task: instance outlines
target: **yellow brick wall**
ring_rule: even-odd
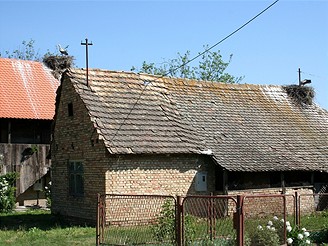
[[[97,193],[142,194],[180,195],[193,194],[208,194],[214,190],[214,165],[205,164],[205,159],[197,155],[110,155],[105,147],[103,142],[94,130],[93,124],[87,111],[81,99],[75,92],[73,87],[69,81],[63,81],[60,102],[57,106],[57,111],[52,146],[52,212],[61,214],[67,216],[78,217],[84,220],[96,221]],[[84,169],[84,197],[73,197],[69,195],[68,184],[68,160],[82,161]],[[197,171],[208,171],[208,192],[196,192],[194,189],[194,179]],[[68,116],[68,103],[73,103],[73,116]]]

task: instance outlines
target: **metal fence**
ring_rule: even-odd
[[[244,235],[245,241],[251,241],[252,238],[252,244],[256,244],[256,240],[261,240],[257,239],[259,230],[271,230],[275,232],[279,238],[280,245],[283,245],[286,241],[286,222],[288,221],[294,224],[295,218],[295,208],[294,195],[278,195],[271,194],[269,195],[256,195],[244,196],[243,202],[244,230]]]
[[[134,245],[157,244],[167,245],[171,242],[175,241],[175,215],[176,201],[174,197],[170,196],[140,195],[125,195],[107,194],[98,197],[98,203],[97,240],[98,244],[113,245]]]
[[[231,196],[188,196],[183,199],[182,207],[183,221],[183,228],[182,233],[183,245],[227,245],[231,243],[235,244],[236,238],[236,230],[234,229],[233,218],[234,213],[236,212],[237,202],[236,198]]]
[[[300,228],[305,228],[311,231],[318,231],[323,229],[328,228],[328,193],[318,193],[316,194],[299,194],[301,195],[296,194],[296,200],[298,213],[297,214],[296,221]]]
[[[287,221],[292,227],[305,228],[310,231],[318,231],[324,228],[328,228],[328,194],[317,194],[309,195],[296,193],[292,195],[265,195],[211,196],[190,196],[182,197],[147,195],[119,195],[111,194],[98,196],[97,244],[108,245],[239,245],[264,245],[255,243],[262,227],[274,231],[281,245],[286,242],[287,228]]]

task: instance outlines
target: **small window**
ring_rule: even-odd
[[[73,116],[73,103],[68,103],[68,116]]]
[[[69,194],[73,196],[83,196],[84,194],[84,176],[83,163],[79,161],[70,161],[69,164]]]

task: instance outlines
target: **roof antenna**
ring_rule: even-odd
[[[299,81],[299,86],[305,86],[303,85],[311,83],[311,80],[307,79],[301,81],[301,71],[299,67],[298,71]]]
[[[88,43],[88,38],[86,38],[84,44],[81,40],[81,45],[85,45],[86,47],[86,85],[89,86],[88,79],[88,47],[89,45],[93,45],[91,41],[91,43]]]

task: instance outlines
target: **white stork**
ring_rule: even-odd
[[[63,55],[68,55],[68,54],[67,50],[66,50],[68,46],[67,46],[64,48],[63,49],[59,43],[58,46],[59,52]]]

